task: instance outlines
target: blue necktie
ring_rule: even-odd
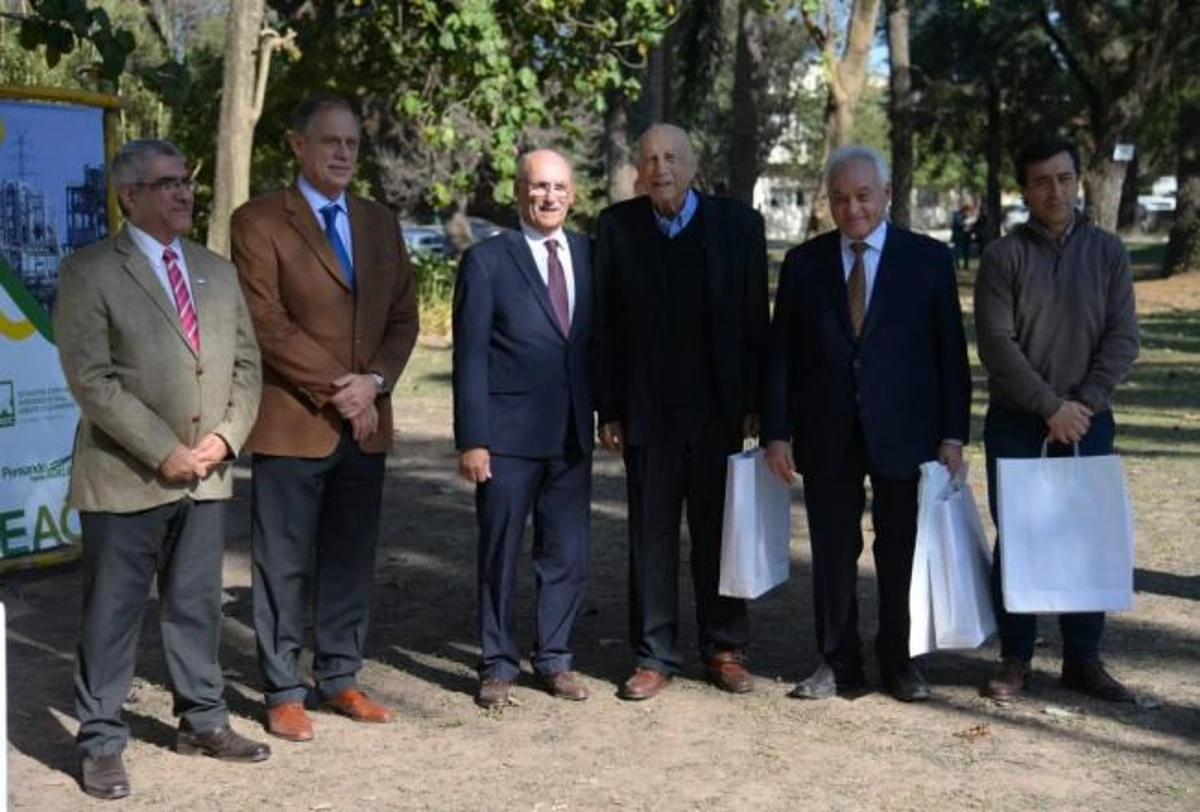
[[[331,203],[320,209],[323,217],[325,234],[331,245],[335,257],[340,267],[344,279],[347,285],[353,291],[355,287],[355,275],[352,261],[336,227],[337,216],[341,207],[335,203]]]

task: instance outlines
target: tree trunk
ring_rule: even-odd
[[[1112,145],[1106,140],[1089,158],[1084,171],[1084,188],[1086,200],[1086,212],[1092,221],[1101,228],[1111,232],[1116,232],[1122,187],[1128,164],[1112,160]]]
[[[1175,220],[1171,229],[1163,269],[1164,277],[1191,270],[1200,270],[1200,89],[1196,89],[1182,98],[1177,126],[1177,186]]]
[[[256,52],[258,48],[263,21],[265,0],[232,0],[227,13],[223,68],[223,79],[214,178],[213,201],[209,219],[207,244],[210,249],[225,256],[229,256],[229,220],[235,208],[248,199],[254,129],[257,119],[255,108],[255,95],[257,80]]]
[[[869,52],[874,39],[875,27],[881,0],[854,0],[848,24],[845,53],[840,60],[834,58],[834,42],[831,36],[825,37],[824,48],[825,63],[830,66],[827,72],[828,91],[824,125],[825,135],[821,162],[822,174],[812,198],[812,206],[806,231],[809,236],[830,230],[834,224],[829,210],[827,190],[823,175],[823,168],[833,150],[853,143],[857,104],[866,79]]]
[[[909,43],[909,14],[906,0],[887,0],[887,25],[890,71],[889,114],[892,157],[892,186],[891,221],[904,228],[911,227],[911,204],[913,161],[911,116],[912,112],[911,67]]]
[[[1139,155],[1137,152],[1127,166],[1119,200],[1117,225],[1118,231],[1125,232],[1132,229],[1138,225],[1138,195],[1137,182],[1139,171]]]
[[[1003,218],[1003,212],[1001,208],[1001,167],[1003,150],[1002,139],[1002,117],[1001,90],[994,79],[988,83],[987,94],[987,130],[985,150],[987,163],[987,182],[985,201],[981,214],[984,219],[980,240],[982,245],[1000,236]]]
[[[472,234],[467,214],[468,196],[462,193],[458,193],[453,196],[450,206],[444,213],[446,218],[444,229],[447,240],[447,257],[454,258],[459,256],[472,244]]]
[[[760,103],[765,77],[763,72],[764,46],[763,18],[751,0],[741,0],[739,6],[732,104],[733,129],[728,160],[729,194],[749,205],[753,205],[753,191],[759,172],[759,131]]]
[[[618,91],[610,95],[605,121],[605,148],[607,172],[608,199],[611,204],[632,198],[636,193],[635,189],[636,173],[629,135],[629,108],[627,96]]]

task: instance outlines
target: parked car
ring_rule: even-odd
[[[493,222],[480,217],[469,217],[472,240],[474,242],[479,242],[502,232],[507,229]]]
[[[447,243],[443,228],[439,225],[422,225],[402,222],[401,227],[407,250],[412,255],[425,253],[443,257],[447,252]]]
[[[1002,229],[1004,233],[1009,233],[1017,226],[1028,221],[1029,217],[1029,212],[1027,206],[1023,203],[1019,203],[1008,206],[1004,210],[1004,214],[1002,222]]]
[[[1152,194],[1138,196],[1137,219],[1137,225],[1140,230],[1147,233],[1156,231],[1173,221],[1176,207],[1176,200],[1174,196]]]

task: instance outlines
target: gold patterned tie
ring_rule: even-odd
[[[849,312],[856,336],[861,336],[865,319],[866,307],[866,278],[864,258],[864,253],[868,246],[864,241],[856,241],[851,243],[851,248],[854,254],[854,260],[847,285]]]

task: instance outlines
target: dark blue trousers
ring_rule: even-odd
[[[477,486],[478,562],[479,619],[482,649],[479,676],[514,681],[519,674],[520,652],[514,637],[517,564],[527,523],[532,512],[534,534],[532,554],[536,581],[536,647],[531,660],[536,671],[546,676],[572,668],[570,635],[584,598],[590,554],[590,506],[592,455],[580,454],[541,460],[493,454],[490,461],[492,479]]]
[[[1032,458],[1040,456],[1047,430],[1045,422],[1034,414],[991,403],[985,419],[984,433],[990,510],[993,520],[997,522],[996,485],[997,458]],[[997,538],[992,574],[992,592],[1004,659],[1027,661],[1033,656],[1036,633],[1037,614],[1008,613],[1004,608],[1002,588],[1002,552],[1000,542]],[[1059,620],[1063,643],[1063,663],[1076,664],[1097,658],[1105,621],[1104,612],[1061,613]],[[1094,415],[1088,432],[1079,444],[1080,456],[1101,456],[1113,453],[1115,433],[1114,417],[1110,411]],[[1047,452],[1050,457],[1071,456],[1074,452],[1071,445],[1050,443]]]

